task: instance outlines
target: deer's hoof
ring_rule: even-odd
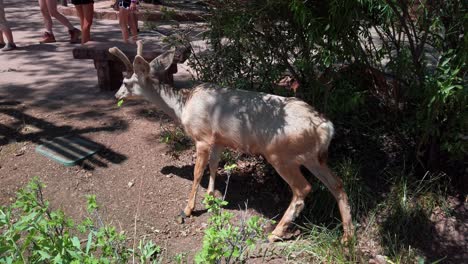
[[[268,242],[272,243],[280,241],[284,240],[282,238],[276,235],[272,234],[271,233],[268,237]]]
[[[350,244],[353,238],[353,236],[351,235],[344,234],[341,240],[341,244],[346,245]]]
[[[185,218],[190,217],[192,213],[192,210],[190,208],[186,208],[182,211],[181,211],[180,215],[184,217]]]
[[[354,235],[354,231],[352,227],[351,228],[345,229],[344,232],[342,239],[341,238],[341,243],[345,245],[346,245],[352,242]]]
[[[281,235],[277,234],[274,232],[268,236],[268,241],[271,242],[275,242],[289,240],[294,238],[300,235],[300,230],[297,230],[293,232],[283,232]]]
[[[186,214],[182,209],[179,214],[179,216],[183,218],[187,218],[187,215]]]
[[[181,212],[176,216],[176,219],[175,219],[178,224],[183,224],[184,222],[184,220],[186,217],[185,213],[183,211],[179,211]]]

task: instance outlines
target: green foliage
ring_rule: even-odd
[[[222,162],[228,165],[231,164],[235,164],[237,161],[239,157],[240,156],[233,151],[228,149],[225,149],[221,154],[220,158],[221,162]]]
[[[414,164],[419,158],[423,167],[446,155],[455,162],[460,162],[462,156],[466,154],[466,93],[466,36],[463,23],[466,19],[466,6],[457,0],[441,1],[422,4],[416,1],[370,0],[358,1],[350,0],[316,1],[288,0],[255,1],[236,1],[218,0],[209,2],[213,7],[208,18],[211,29],[204,34],[212,49],[201,54],[194,54],[190,61],[199,79],[233,87],[301,97],[319,110],[333,117],[333,121],[347,123],[351,128],[355,122],[373,127],[377,132],[387,128],[390,119],[400,120],[391,127],[395,135],[406,135],[404,145],[419,145],[411,150]],[[296,94],[278,87],[276,83],[286,74],[292,76],[299,82],[300,87]]]
[[[237,164],[226,164],[224,167],[224,169],[228,174],[233,173],[231,172],[237,168]]]
[[[178,264],[187,263],[188,263],[187,257],[187,253],[178,253],[178,254],[174,256],[174,262]]]
[[[49,203],[43,199],[42,185],[37,178],[29,183],[27,187],[18,191],[16,200],[12,206],[0,208],[0,229],[2,233],[0,237],[0,263],[126,263],[132,255],[140,259],[140,263],[156,262],[155,260],[160,251],[159,247],[155,246],[151,241],[147,242],[141,241],[138,248],[135,252],[125,246],[126,237],[116,231],[115,227],[109,226],[103,224],[97,211],[96,196],[88,196],[88,211],[96,216],[98,220],[98,228],[91,218],[87,218],[77,225],[60,210],[52,211],[49,207]],[[83,236],[87,239],[79,239]]]
[[[454,156],[461,158],[468,152],[468,142],[465,137],[468,130],[468,89],[465,78],[464,73],[466,65],[465,61],[457,61],[457,56],[453,50],[449,50],[446,54],[443,54],[437,67],[434,74],[426,76],[426,87],[427,93],[424,97],[424,103],[419,111],[422,136],[421,144],[425,145],[436,139],[441,143],[442,150],[446,151]]]
[[[175,128],[165,128],[160,135],[160,142],[168,145],[169,147],[169,153],[177,159],[180,153],[180,152],[189,148],[192,146],[191,139],[187,136],[186,136],[184,132],[181,128],[177,127]]]
[[[354,240],[345,245],[345,244],[340,243],[341,235],[341,231],[339,227],[333,228],[332,229],[320,225],[306,224],[303,230],[303,236],[305,239],[293,243],[288,251],[288,255],[296,255],[298,251],[302,253],[302,262],[307,263],[366,263],[364,255],[359,252],[357,246],[357,241]]]
[[[207,194],[204,201],[210,215],[203,240],[203,246],[200,252],[198,252],[195,258],[195,263],[234,263],[243,262],[246,258],[249,250],[253,250],[257,242],[265,239],[263,228],[267,221],[257,216],[250,217],[249,219],[241,219],[239,225],[233,225],[234,215],[221,209],[227,205],[227,202]]]
[[[156,246],[151,240],[146,242],[145,241],[144,239],[139,241],[138,250],[139,259],[139,263],[161,263],[161,261],[157,257],[161,252],[161,251],[160,247]]]

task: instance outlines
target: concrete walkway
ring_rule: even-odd
[[[20,98],[24,100],[44,101],[53,98],[55,93],[60,93],[59,97],[67,96],[67,101],[79,104],[89,95],[93,96],[103,96],[97,88],[97,76],[92,60],[75,60],[72,56],[72,49],[80,44],[68,44],[69,37],[66,28],[53,18],[54,25],[53,29],[57,42],[49,44],[39,44],[39,40],[44,32],[43,20],[37,2],[22,0],[15,1],[11,0],[5,0],[6,16],[11,26],[18,49],[10,52],[0,52],[0,97]],[[91,34],[92,40],[98,42],[121,41],[121,33],[117,20],[100,20],[96,19],[93,23]],[[153,42],[160,42],[164,35],[154,31],[143,31],[143,25],[140,21],[141,32],[138,38]],[[190,79],[190,75],[185,71],[186,67],[181,65],[176,79],[186,81]],[[72,24],[79,28],[79,22],[78,18],[67,16]],[[164,29],[164,25],[159,25]]]

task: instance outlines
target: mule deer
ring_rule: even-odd
[[[193,183],[187,205],[183,212],[189,217],[194,209],[197,190],[206,165],[209,164],[210,178],[207,192],[212,195],[214,191],[216,173],[220,155],[224,148],[228,147],[248,153],[263,155],[289,185],[293,194],[292,200],[281,220],[268,238],[271,242],[286,237],[288,225],[300,214],[304,206],[304,200],[311,190],[311,186],[301,172],[299,167],[302,165],[312,172],[331,192],[337,200],[344,228],[343,242],[353,237],[353,228],[348,201],[341,179],[334,175],[326,164],[328,148],[334,132],[333,124],[304,102],[298,99],[242,90],[222,88],[212,84],[202,84],[195,87],[188,93],[184,93],[160,82],[155,78],[169,68],[173,61],[174,50],[164,53],[149,63],[141,56],[143,44],[139,40],[137,54],[132,65],[129,59],[116,47],[109,49],[110,53],[121,59],[127,67],[127,75],[121,87],[115,95],[117,99],[136,97],[142,97],[155,104],[162,110],[182,125],[187,134],[194,140],[196,147],[196,158]]]

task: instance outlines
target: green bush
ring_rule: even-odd
[[[301,97],[322,112],[332,117],[333,121],[346,124],[351,130],[356,121],[379,132],[383,128],[403,139],[402,145],[419,147],[408,147],[412,163],[421,165],[425,169],[437,170],[437,163],[444,164],[445,156],[458,165],[466,153],[467,116],[466,101],[467,90],[466,79],[466,36],[463,22],[466,18],[466,6],[456,0],[432,2],[423,4],[419,1],[364,0],[303,1],[299,0],[243,1],[209,0],[212,7],[208,20],[210,28],[205,37],[211,47],[210,51],[192,56],[191,63],[199,79],[233,87]],[[286,73],[294,78],[301,84],[297,94],[285,89],[278,88],[276,84]]]
[[[88,212],[96,216],[97,224],[91,218],[87,218],[79,224],[75,224],[73,220],[69,218],[60,210],[52,211],[49,207],[49,203],[43,199],[42,184],[35,178],[26,187],[18,192],[16,201],[10,206],[0,208],[0,263],[127,263],[132,256],[142,263],[157,263],[160,249],[150,241],[139,241],[139,247],[134,251],[125,245],[126,237],[122,234],[117,232],[115,227],[103,224],[98,212],[95,196],[88,196]]]
[[[249,219],[241,219],[239,225],[233,225],[234,214],[222,210],[222,207],[227,205],[227,202],[209,195],[204,198],[204,203],[208,209],[210,216],[203,240],[203,245],[201,250],[195,257],[195,263],[238,263],[244,261],[248,255],[248,251],[254,249],[256,244],[266,238],[264,233],[263,228],[267,221],[257,216],[250,217]]]
[[[159,137],[159,142],[166,144],[169,148],[167,152],[169,154],[174,158],[178,159],[181,152],[190,148],[193,144],[191,140],[180,127],[166,127],[168,128],[163,128],[161,133]]]
[[[432,144],[436,141],[442,150],[462,160],[468,150],[468,141],[465,134],[468,130],[468,88],[463,76],[466,65],[465,61],[459,61],[459,59],[452,49],[447,52],[442,55],[440,60],[434,73],[426,76],[426,94],[423,96],[424,102],[418,111],[419,117],[420,130],[422,135],[420,145],[427,145]]]

